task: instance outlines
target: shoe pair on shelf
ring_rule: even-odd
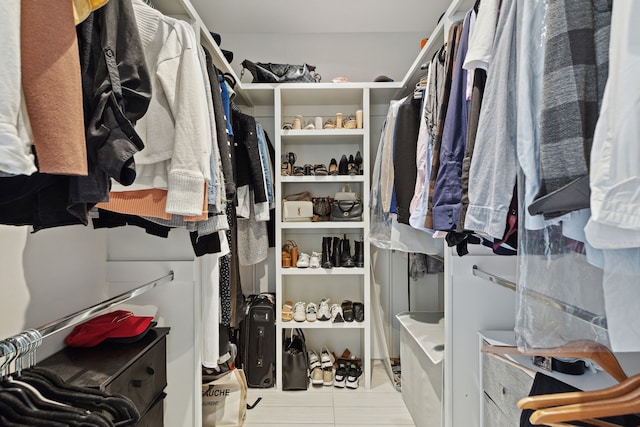
[[[292,176],[325,176],[329,174],[327,169],[324,164],[316,164],[314,165],[310,164],[306,164],[303,166],[297,166],[293,168]]]
[[[354,320],[357,322],[364,322],[364,307],[363,303],[359,302],[353,302],[349,300],[343,300],[340,307],[342,313],[342,317],[345,322],[353,322]]]
[[[339,163],[336,162],[335,158],[331,158],[330,169],[330,176],[331,174],[331,165],[336,163],[337,167],[337,175],[345,175],[354,176],[363,174],[363,167],[362,169],[363,159],[359,150],[355,156],[351,154],[347,159],[347,155],[342,155]]]
[[[281,176],[293,176],[296,167],[294,166],[297,159],[296,154],[292,152],[288,152],[281,156]]]
[[[335,358],[326,347],[323,347],[320,356],[313,350],[308,351],[309,368],[312,385],[320,385],[329,386],[333,385],[334,375],[334,366]]]
[[[359,363],[354,361],[350,362],[345,360],[339,360],[336,368],[334,382],[334,387],[341,388],[346,387],[352,389],[357,389],[359,385],[359,380],[362,374],[362,369]]]
[[[318,309],[316,304],[312,302],[307,304],[306,302],[298,301],[294,305],[292,301],[285,301],[282,310],[282,320],[286,322],[293,320],[297,322],[302,322],[306,321],[313,322],[317,320],[317,313]]]
[[[352,257],[350,243],[345,234],[343,239],[336,237],[323,237],[322,244],[321,263],[321,267],[327,269],[335,267],[342,267],[349,268],[356,267],[360,268],[364,267],[364,250],[363,241],[354,240],[355,252]]]
[[[298,259],[296,265],[297,268],[320,268],[320,258],[321,254],[314,251],[309,255],[303,252],[298,255]]]

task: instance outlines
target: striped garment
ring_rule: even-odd
[[[547,39],[545,53],[541,130],[540,164],[541,184],[536,200],[555,192],[553,199],[562,200],[561,192],[556,191],[562,188],[571,189],[570,183],[588,175],[588,168],[593,137],[608,71],[608,47],[611,13],[611,0],[548,0]],[[572,210],[589,207],[588,193],[571,192],[574,196],[565,197],[561,204],[553,203],[553,212],[547,212],[544,205],[534,213],[550,213],[553,217]]]

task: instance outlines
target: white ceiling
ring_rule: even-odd
[[[220,34],[237,33],[374,33],[378,32],[401,33],[425,33],[425,37],[431,32],[441,14],[449,4],[450,0],[319,0],[315,1],[273,0],[191,0],[193,4],[209,29]]]

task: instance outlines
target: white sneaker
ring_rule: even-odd
[[[320,360],[318,355],[314,350],[310,350],[308,352],[309,368],[312,372],[315,368],[321,368],[321,365]]]
[[[293,309],[293,319],[298,322],[304,322],[306,318],[306,311],[305,306],[306,306],[304,302],[296,302]]]
[[[329,305],[330,299],[326,298],[323,298],[320,303],[317,315],[317,319],[323,321],[327,321],[331,319],[331,314]]]
[[[334,375],[333,368],[325,368],[327,369],[323,369],[323,385],[326,386],[332,386],[334,383]]]
[[[332,369],[334,364],[335,360],[333,356],[326,347],[323,347],[321,353],[320,359],[321,361],[321,365],[323,369]]]
[[[336,323],[340,323],[344,322],[344,318],[341,306],[337,304],[333,304],[330,309],[331,316],[332,320],[332,322]]]
[[[323,369],[319,367],[315,367],[311,372],[311,383],[314,385],[323,385],[324,375]]]
[[[306,309],[306,320],[310,322],[315,322],[317,319],[317,306],[315,303],[311,302],[307,304]]]
[[[307,254],[303,252],[302,251],[299,255],[296,266],[298,267],[296,268],[305,268],[309,267],[310,260],[310,256]]]
[[[320,254],[317,252],[312,252],[312,254],[309,261],[309,267],[312,268],[320,268],[320,260],[321,254]]]

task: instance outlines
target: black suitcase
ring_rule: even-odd
[[[245,307],[245,315],[242,328],[243,353],[242,357],[243,367],[249,387],[258,388],[269,388],[275,385],[275,365],[276,361],[275,336],[275,299],[272,294],[262,293],[248,298]]]

